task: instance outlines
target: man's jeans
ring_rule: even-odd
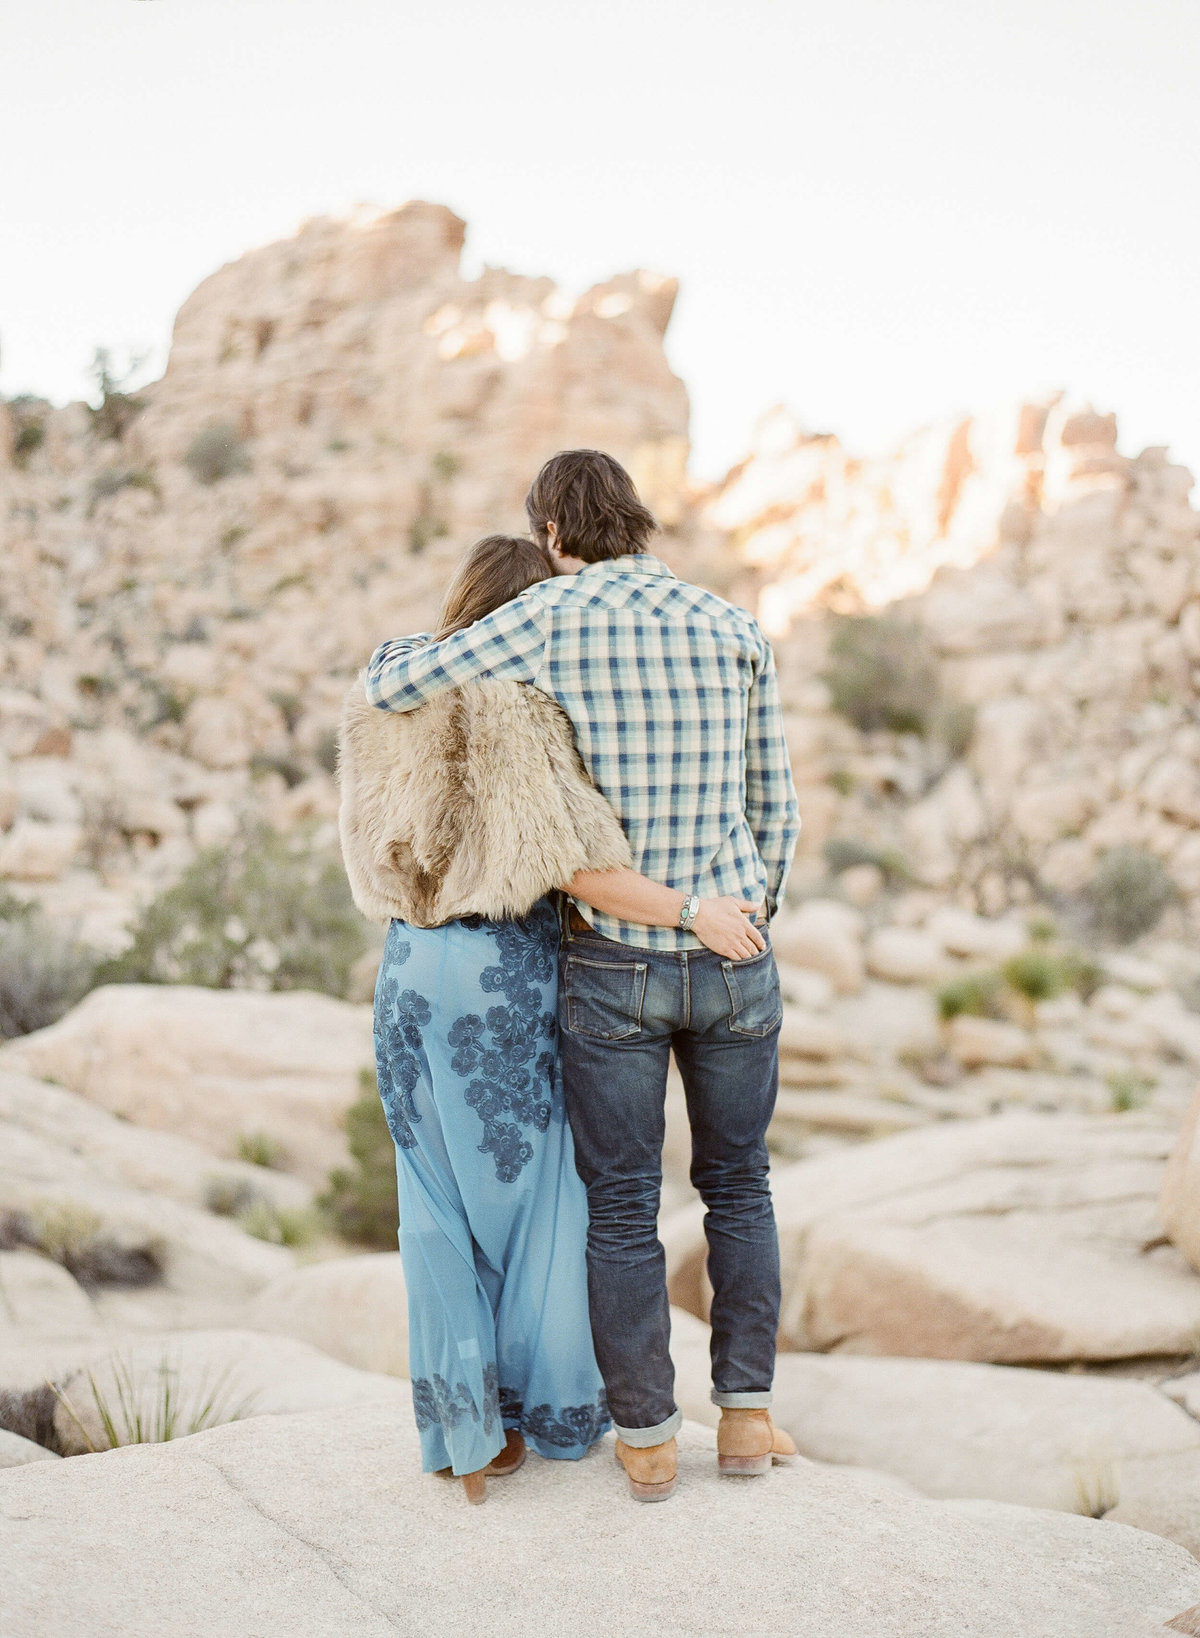
[[[720,1406],[763,1407],[771,1401],[780,1297],[778,1244],[770,1193],[765,1135],[777,1095],[781,996],[773,952],[735,963],[706,950],[671,952],[637,949],[565,926],[560,959],[560,1036],[566,1100],[580,1174],[587,1187],[589,1211],[587,1256],[591,1318],[596,1352],[618,1434],[628,1445],[649,1446],[671,1438],[683,1420],[674,1400],[664,1253],[657,1234],[667,1074],[672,1047],[684,1082],[692,1134],[692,1181],[707,1207],[708,1269],[714,1291],[712,1310],[713,1401]]]

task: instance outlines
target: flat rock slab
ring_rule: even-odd
[[[358,1072],[373,1065],[372,1008],[309,992],[262,993],[169,985],[111,985],[95,990],[58,1023],[0,1048],[0,1065],[56,1083],[137,1124],[171,1132],[222,1157],[234,1156],[238,1135],[261,1131],[282,1147],[285,1165],[318,1186],[347,1153],[340,1119],[358,1092]]]
[[[436,1632],[467,1638],[525,1638],[533,1632],[714,1638],[1037,1638],[1161,1638],[1164,1623],[1200,1601],[1200,1567],[1180,1547],[1123,1526],[983,1502],[926,1502],[805,1463],[753,1483],[717,1478],[711,1432],[687,1424],[681,1438],[681,1489],[665,1506],[637,1507],[614,1470],[609,1439],[581,1464],[530,1461],[511,1479],[492,1482],[485,1508],[469,1509],[458,1487],[417,1473],[417,1438],[408,1415],[386,1419],[369,1407],[239,1423],[176,1442],[12,1470],[0,1477],[0,1522],[5,1570],[0,1586],[0,1627],[12,1638],[380,1638]]]
[[[784,1274],[783,1331],[797,1348],[1015,1363],[1191,1354],[1200,1328],[1200,1278],[1162,1237],[1156,1201],[1173,1131],[1155,1115],[1047,1116],[1021,1114],[939,1124],[791,1165],[773,1174]],[[681,1227],[672,1225],[676,1269],[683,1268]]]

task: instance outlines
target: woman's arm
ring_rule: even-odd
[[[598,872],[580,871],[564,887],[570,895],[617,919],[649,926],[677,927],[686,895],[626,868]],[[692,930],[708,948],[729,959],[745,959],[765,949],[765,942],[751,919],[759,907],[727,896],[702,899]]]

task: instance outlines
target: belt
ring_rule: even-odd
[[[590,925],[575,906],[571,905],[568,912],[568,926],[571,931],[592,931]]]

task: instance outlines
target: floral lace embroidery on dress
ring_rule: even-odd
[[[417,1055],[423,1048],[422,1028],[431,1022],[431,1011],[427,1000],[413,989],[401,989],[398,971],[411,956],[412,944],[389,936],[376,995],[374,1035],[380,1093],[390,1131],[397,1146],[411,1149],[416,1143],[410,1124],[420,1119],[412,1094],[421,1076],[421,1063]]]
[[[556,1414],[548,1404],[526,1409],[519,1396],[510,1390],[502,1387],[499,1394],[500,1414],[506,1427],[513,1427],[530,1436],[560,1448],[589,1447],[606,1431],[610,1423],[605,1393],[602,1389],[595,1403],[561,1408]]]
[[[418,1431],[423,1432],[439,1424],[447,1434],[467,1420],[482,1424],[484,1435],[490,1435],[496,1427],[500,1413],[497,1389],[497,1370],[495,1364],[488,1364],[483,1373],[484,1400],[482,1414],[465,1382],[459,1382],[452,1387],[441,1374],[435,1373],[429,1378],[413,1378],[412,1385],[414,1410]]]
[[[476,1013],[463,1014],[451,1025],[447,1036],[453,1073],[469,1081],[464,1098],[482,1120],[484,1134],[479,1151],[492,1155],[499,1182],[514,1182],[532,1157],[534,1149],[521,1128],[546,1132],[552,1116],[552,1103],[537,1092],[551,1084],[555,1068],[556,1021],[553,1012],[542,1008],[542,988],[554,978],[556,948],[554,914],[545,908],[519,920],[485,924],[498,949],[499,961],[480,973],[480,988],[486,993],[502,993],[508,1005],[493,1005],[482,1018]]]

